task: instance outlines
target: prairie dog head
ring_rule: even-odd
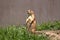
[[[27,9],[27,14],[30,15],[34,14],[34,11],[30,9],[28,11]]]

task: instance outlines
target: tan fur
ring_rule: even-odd
[[[27,10],[28,18],[26,20],[27,29],[28,29],[28,31],[33,32],[34,34],[35,30],[36,30],[36,20],[35,19],[34,11],[31,10],[29,9],[29,10]],[[31,24],[32,21],[34,22]],[[30,26],[30,24],[32,25]],[[33,20],[34,20],[34,21]]]

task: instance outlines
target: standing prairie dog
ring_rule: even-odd
[[[36,21],[34,11],[33,11],[29,9],[28,11],[27,9],[28,18],[26,19],[26,23],[28,31],[33,32],[31,33],[35,33],[36,29]]]

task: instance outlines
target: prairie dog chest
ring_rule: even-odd
[[[31,21],[33,21],[34,17],[35,16],[31,15],[27,18]]]

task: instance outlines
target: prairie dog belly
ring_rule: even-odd
[[[34,33],[36,30],[36,20],[34,20],[34,21],[31,25],[31,31]]]
[[[34,18],[30,16],[31,17],[27,17],[29,18],[29,22],[27,24],[28,30],[34,32],[36,29],[36,22],[35,18]]]

